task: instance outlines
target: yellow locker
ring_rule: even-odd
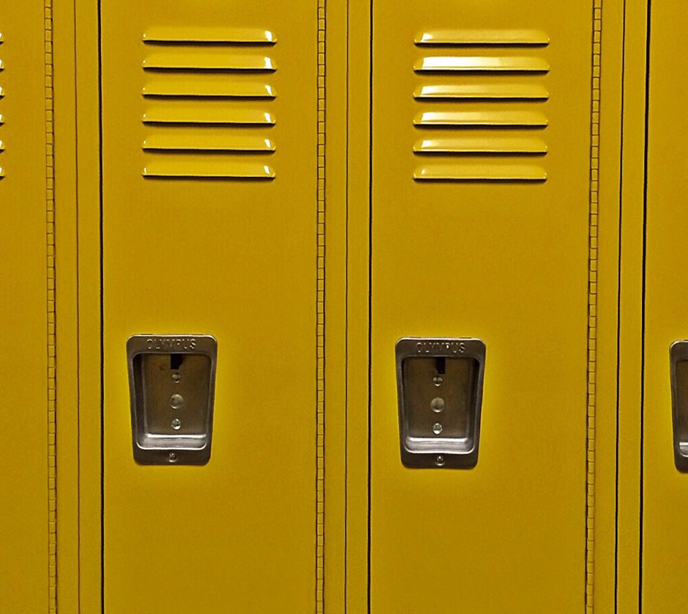
[[[688,23],[688,11],[682,3],[652,1],[648,34],[648,80],[645,214],[644,331],[644,385],[641,452],[643,467],[640,501],[642,550],[639,556],[642,606],[642,612],[670,611],[682,607],[688,594],[682,575],[687,559],[684,517],[688,511],[688,477],[685,464],[685,393],[685,359],[679,344],[672,351],[675,362],[670,361],[670,345],[687,339],[685,272],[681,262],[687,216],[683,201],[686,188],[685,147],[682,132],[687,126],[684,109],[688,89],[680,76],[686,65],[682,47],[681,33]],[[672,384],[675,388],[676,416],[672,418]]]
[[[282,3],[166,2],[131,3],[105,2],[101,6],[102,237],[103,397],[102,434],[102,480],[103,600],[107,612],[220,611],[308,611],[323,594],[317,570],[322,560],[322,419],[318,414],[322,392],[323,226],[318,143],[318,2]],[[160,466],[138,465],[133,459],[126,348],[129,338],[140,333],[157,341],[163,336],[212,335],[218,343],[211,462],[200,466],[165,466],[184,459],[173,452]],[[162,433],[185,433],[193,419],[189,405],[164,409]],[[175,367],[156,363],[151,369],[168,369],[171,376]]]
[[[597,318],[600,147],[601,4],[540,2],[412,2],[401,12],[395,2],[376,0],[372,4],[372,22],[370,356],[369,608],[373,612],[446,612],[459,606],[474,612],[581,612],[592,606],[594,530],[595,417],[597,388],[614,386],[612,378],[596,380],[598,330],[614,326],[614,318]],[[486,349],[479,458],[474,469],[446,469],[447,455],[438,456],[436,469],[407,469],[400,462],[394,346],[401,337],[481,339]],[[426,442],[440,436],[450,415],[434,414],[427,400]]]
[[[53,175],[53,84],[52,80],[51,13],[40,2],[22,6],[5,2],[0,13],[0,206],[2,212],[0,274],[0,319],[2,323],[3,349],[0,365],[3,393],[3,451],[0,463],[0,490],[3,502],[0,513],[0,612],[44,612],[55,604],[56,569],[55,396],[56,381],[55,274],[55,208]]]

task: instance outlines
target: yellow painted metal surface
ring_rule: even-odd
[[[645,286],[644,390],[642,456],[643,468],[640,500],[642,519],[642,556],[639,560],[642,583],[642,613],[684,609],[688,594],[684,573],[688,559],[688,535],[686,531],[686,518],[688,514],[688,475],[675,469],[673,453],[671,393],[669,371],[669,347],[674,341],[688,339],[688,319],[686,312],[688,279],[681,261],[688,217],[684,201],[688,184],[685,166],[686,146],[681,136],[688,127],[684,109],[688,88],[680,76],[688,67],[684,53],[682,32],[688,24],[688,8],[684,4],[659,0],[652,3],[651,21],[647,159]]]
[[[346,162],[347,246],[346,289],[347,295],[346,360],[346,449],[347,463],[346,486],[346,603],[348,612],[365,612],[369,610],[368,593],[369,533],[368,528],[369,432],[369,369],[370,347],[368,338],[370,321],[369,307],[370,223],[370,107],[371,12],[368,0],[349,0],[347,28],[347,155]]]
[[[401,12],[393,1],[375,0],[372,17],[372,205],[370,475],[370,608],[377,614],[408,611],[427,612],[581,612],[592,608],[593,568],[595,366],[598,174],[599,146],[599,72],[592,73],[600,52],[592,43],[599,26],[588,3],[525,2],[413,3]],[[479,461],[473,470],[409,470],[400,463],[394,354],[394,343],[402,336],[477,337],[485,341],[487,352]],[[416,181],[421,153],[412,147],[420,139],[473,138],[503,139],[507,151],[514,137],[537,137],[546,144],[546,155],[533,157],[531,152],[424,155],[421,174],[435,179],[463,179],[462,183]],[[417,87],[489,86],[536,85],[549,91],[549,99],[484,100],[479,94],[470,100],[414,101]],[[418,44],[417,31],[463,29],[473,25],[472,35],[442,36],[442,62],[436,49]],[[509,35],[511,27],[544,34],[527,34],[534,46],[523,49],[523,37]],[[441,119],[438,127],[422,126],[424,117]],[[424,74],[427,65],[436,69],[438,74]],[[537,184],[513,180],[539,178]]]
[[[51,62],[45,34],[50,25],[42,2],[23,6],[4,2],[0,19],[0,84],[2,91],[0,98],[0,139],[5,143],[0,155],[0,243],[2,247],[0,261],[0,322],[2,326],[3,349],[0,354],[3,400],[0,416],[3,427],[3,441],[0,465],[0,612],[42,612],[55,611],[55,472],[54,457],[55,375],[54,280],[47,279],[54,264],[54,244],[49,245],[49,229],[54,218],[47,181],[47,100],[46,64]]]
[[[191,2],[102,3],[103,307],[104,591],[106,612],[312,612],[322,596],[316,575],[323,553],[316,550],[322,517],[318,464],[318,392],[322,378],[318,313],[322,298],[318,282],[320,221],[318,215],[318,3],[314,2],[228,5],[219,1]],[[215,335],[219,348],[212,457],[207,466],[137,466],[132,457],[125,344],[130,335],[138,333],[202,333]],[[271,92],[270,98],[229,101],[217,87],[241,93],[252,87]],[[252,152],[231,143],[251,143],[253,138],[271,144]],[[192,80],[194,100],[177,97]],[[140,146],[176,142],[172,149]],[[227,148],[218,150],[217,138],[226,138]],[[213,30],[220,21],[232,30]],[[156,90],[156,99],[141,95]]]
[[[599,256],[595,273],[596,293],[595,311],[599,325],[596,330],[594,383],[589,380],[589,391],[595,395],[594,420],[589,420],[589,427],[594,429],[594,467],[592,496],[594,501],[594,518],[588,520],[588,537],[593,542],[586,555],[588,603],[585,614],[613,612],[624,614],[634,611],[616,608],[617,597],[621,592],[618,563],[623,557],[621,550],[623,545],[617,538],[619,504],[617,497],[617,485],[619,478],[617,435],[620,431],[618,398],[621,375],[617,353],[620,342],[620,333],[627,335],[627,323],[620,324],[621,314],[626,320],[633,312],[624,301],[620,314],[619,295],[621,270],[619,264],[622,250],[635,243],[630,237],[635,233],[634,218],[624,200],[624,213],[622,217],[620,197],[622,146],[631,144],[621,137],[623,113],[622,65],[627,57],[624,53],[624,11],[629,3],[604,1],[604,7],[596,1],[594,17],[598,19],[593,48],[601,77],[599,92],[599,134],[592,137],[591,146],[599,145],[597,240]],[[626,383],[637,381],[624,365],[624,390],[627,395]],[[642,131],[642,122],[632,120],[625,125],[633,127],[634,135]],[[631,581],[624,589],[627,595],[637,588],[637,582]],[[627,273],[624,269],[623,299],[627,299]],[[625,242],[621,242],[621,225],[630,220],[632,225],[623,228]],[[625,415],[632,407],[624,406]],[[623,158],[624,163],[633,158],[629,156]],[[630,172],[623,179],[635,175]],[[642,241],[642,233],[636,238]]]
[[[641,438],[641,404],[643,380],[643,325],[644,209],[644,185],[646,50],[646,24],[647,4],[646,0],[629,0],[624,5],[624,26],[625,46],[623,52],[623,103],[622,112],[623,132],[621,168],[620,197],[622,208],[619,227],[620,247],[619,286],[619,354],[616,422],[617,430],[617,492],[615,534],[616,540],[614,593],[618,613],[625,614],[639,611],[640,582],[639,571],[640,534],[640,485],[642,477]],[[611,541],[609,535],[598,533],[599,538]]]
[[[11,350],[2,360],[8,406],[22,408],[23,420],[9,420],[0,484],[13,495],[0,509],[0,611],[131,612],[448,612],[612,612],[618,596],[620,614],[635,611],[639,579],[640,460],[639,373],[642,222],[638,101],[643,93],[641,0],[606,1],[603,58],[601,3],[415,2],[403,13],[392,0],[310,0],[262,5],[203,2],[117,2],[80,0],[59,5],[54,33],[50,7],[10,8],[0,24],[0,199],[6,255],[0,264],[3,295],[0,317]],[[681,296],[666,294],[680,232],[678,163],[665,164],[681,103],[667,68],[679,43],[662,32],[654,37],[649,169],[643,593],[646,613],[679,608],[682,586],[662,561],[682,569],[681,539],[667,529],[683,518],[682,479],[669,464],[668,341],[679,337]],[[480,459],[474,470],[406,470],[400,462],[393,346],[402,335],[479,336],[488,345]],[[133,463],[125,347],[130,334],[212,333],[220,342],[212,461],[204,467],[142,467]],[[628,96],[624,184],[619,178],[621,62],[626,60]],[[677,17],[673,2],[656,1],[657,28],[670,30]],[[57,260],[51,248],[53,194],[58,203]],[[50,103],[53,41],[56,46],[56,110]],[[622,12],[627,6],[629,50],[622,58]],[[57,307],[50,301],[57,261]],[[46,189],[55,163],[56,193]]]
[[[87,601],[80,598],[80,590],[88,589],[82,564],[86,568],[86,560],[80,560],[82,545],[99,538],[86,530],[80,521],[81,512],[88,516],[91,508],[79,504],[80,493],[86,494],[84,475],[88,472],[80,472],[80,460],[89,461],[86,446],[82,446],[80,440],[81,428],[80,402],[84,402],[84,415],[98,404],[92,404],[86,395],[80,395],[80,389],[86,382],[86,372],[79,373],[79,308],[87,306],[79,302],[79,287],[88,280],[77,274],[79,258],[77,246],[76,144],[75,57],[76,53],[74,5],[59,3],[52,12],[52,40],[54,85],[53,89],[54,109],[54,160],[56,217],[55,221],[56,253],[56,308],[57,336],[56,359],[58,379],[56,394],[57,463],[56,472],[58,535],[56,553],[57,589],[55,595],[58,612],[89,612]],[[97,174],[90,179],[97,184]],[[81,185],[89,183],[83,176]],[[94,502],[99,505],[99,495]]]
[[[76,585],[77,607],[84,612],[102,612],[102,477],[101,436],[102,418],[101,337],[101,253],[100,230],[101,224],[100,111],[99,96],[100,72],[98,7],[88,0],[75,0],[72,15],[63,4],[57,26],[63,34],[56,42],[62,51],[61,60],[57,67],[63,86],[57,90],[62,102],[58,109],[62,130],[73,129],[72,141],[63,137],[57,169],[61,170],[58,192],[62,194],[62,199],[73,203],[74,227],[77,257],[71,270],[77,282],[75,290],[77,301],[77,397],[72,401],[77,407],[77,470],[79,489],[76,509],[69,518],[61,517],[61,536],[68,521],[76,522],[79,536],[77,547],[79,575],[71,583],[65,555],[68,545],[60,541],[60,570],[67,570],[59,586]],[[62,446],[59,476],[65,475],[67,446]],[[74,25],[72,45],[66,45],[64,31]],[[68,151],[73,155],[74,168],[65,159]],[[73,84],[73,98],[69,98],[66,89]],[[61,245],[65,246],[66,232],[61,234]],[[61,607],[69,608],[72,603],[63,601]],[[59,501],[64,501],[66,493],[62,489]],[[63,256],[61,263],[63,270],[68,263]],[[65,119],[71,111],[73,119]],[[60,434],[66,430],[62,424]]]

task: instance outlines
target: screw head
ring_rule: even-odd
[[[184,403],[184,399],[182,395],[176,393],[172,395],[171,396],[169,402],[170,406],[175,410],[181,408]]]
[[[437,422],[433,425],[432,429],[435,434],[438,435],[442,432],[443,428],[442,424],[438,422]]]
[[[445,461],[444,456],[442,455],[438,455],[435,460],[435,464],[438,466],[440,466],[444,465]]]
[[[441,376],[436,376],[434,377],[433,378],[433,382],[436,387],[438,387],[442,385],[443,381],[443,377]]]
[[[181,428],[181,421],[177,418],[176,418],[172,420],[171,425],[173,429],[178,430]]]
[[[432,411],[438,413],[443,411],[445,404],[445,403],[444,399],[440,397],[435,397],[437,398],[432,399],[430,406],[431,406]]]

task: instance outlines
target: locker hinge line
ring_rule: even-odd
[[[55,214],[54,181],[53,52],[53,29],[52,0],[45,0],[44,11],[45,102],[46,158],[46,228],[47,270],[47,377],[48,399],[47,410],[48,416],[48,526],[49,554],[48,563],[49,585],[49,613],[57,612],[57,497],[56,476],[57,472],[56,453],[56,327],[55,288],[56,282],[55,259]]]
[[[586,585],[585,597],[586,614],[591,614],[594,610],[594,531],[595,509],[595,455],[596,373],[597,297],[599,179],[600,102],[602,21],[602,0],[593,0],[592,65],[591,92],[590,186],[589,221],[588,316],[588,325],[587,410],[586,461],[586,534],[585,561]]]
[[[316,442],[316,612],[319,614],[325,612],[324,588],[325,536],[324,532],[325,516],[325,297],[326,279],[325,266],[326,194],[325,149],[326,135],[326,0],[318,0],[317,71],[317,234],[317,259],[316,356],[317,429]]]

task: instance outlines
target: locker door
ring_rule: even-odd
[[[370,610],[377,614],[397,612],[582,612],[592,605],[592,569],[596,394],[608,390],[612,380],[596,380],[598,351],[612,357],[614,347],[598,348],[596,341],[603,328],[613,326],[613,317],[598,321],[597,295],[599,178],[600,4],[575,2],[411,2],[400,12],[395,1],[374,0],[372,14],[371,354],[370,461]],[[437,458],[436,468],[407,468],[401,462],[394,344],[403,337],[483,340],[486,350],[479,452],[475,468],[448,468],[447,458]],[[432,437],[441,437],[444,418],[428,400],[416,434],[432,448]]]
[[[646,206],[644,382],[641,513],[641,552],[642,612],[675,611],[685,606],[688,595],[684,574],[688,557],[688,537],[685,518],[688,513],[688,475],[681,460],[685,450],[675,459],[675,448],[684,440],[685,410],[683,358],[675,352],[677,364],[676,392],[681,403],[677,408],[677,433],[672,418],[672,392],[670,347],[674,342],[688,339],[686,273],[682,261],[688,217],[685,204],[685,196],[688,183],[685,162],[688,151],[683,134],[688,127],[685,111],[688,87],[681,76],[688,67],[682,33],[688,25],[688,8],[683,3],[660,0],[651,3],[651,29],[650,44]]]
[[[186,1],[117,2],[104,0],[101,8],[102,124],[103,483],[104,601],[105,612],[306,612],[322,597],[316,576],[322,542],[319,500],[317,401],[320,388],[319,271],[318,166],[318,3]],[[162,335],[212,335],[218,342],[211,457],[206,465],[181,465],[170,455],[162,465],[138,465],[133,457],[127,358],[127,339],[139,333],[158,340]],[[158,427],[166,433],[183,432],[194,418],[164,398]],[[171,377],[176,367],[163,361],[155,366]]]
[[[0,490],[3,499],[0,515],[0,612],[42,612],[55,605],[56,588],[55,379],[55,214],[53,186],[52,57],[50,3],[4,3],[0,15],[0,244],[2,248],[0,260],[0,318],[3,342],[0,364],[2,376],[3,402],[0,412],[3,428],[3,451],[0,461]]]

